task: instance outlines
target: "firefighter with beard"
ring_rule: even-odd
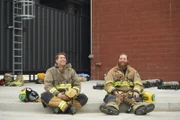
[[[104,104],[100,105],[99,110],[100,108],[100,111],[108,115],[119,115],[120,111],[119,110],[120,104],[124,103],[132,108],[132,111],[137,115],[144,115],[154,110],[155,106],[153,103],[149,103],[145,105],[144,103],[135,101],[135,98],[138,98],[141,92],[142,93],[144,89],[144,88],[142,84],[140,76],[137,71],[128,64],[128,56],[124,53],[119,56],[119,60],[117,66],[113,67],[108,73],[105,80],[104,87],[104,88],[107,93],[107,94],[104,99]]]
[[[75,114],[78,109],[79,109],[87,103],[88,99],[86,95],[81,93],[80,94],[81,88],[81,84],[75,71],[71,66],[71,64],[66,64],[66,54],[61,52],[56,55],[56,61],[55,66],[52,67],[47,70],[46,73],[44,83],[44,88],[47,91],[41,94],[41,99],[44,107],[51,106],[53,109],[54,107],[54,113],[58,114],[59,113]]]

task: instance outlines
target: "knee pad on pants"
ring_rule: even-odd
[[[112,102],[116,102],[116,97],[114,95],[108,94],[107,94],[104,99],[104,102],[107,103]]]
[[[76,99],[82,106],[86,104],[88,100],[88,97],[84,94],[79,94]]]
[[[54,96],[52,93],[48,92],[44,92],[41,94],[41,98],[47,105],[49,102]]]

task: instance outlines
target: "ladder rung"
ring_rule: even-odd
[[[21,64],[23,63],[17,62],[13,63],[16,64]]]
[[[17,37],[22,37],[22,35],[13,35]]]
[[[20,0],[14,0],[14,2],[19,3],[18,1]],[[27,0],[24,0],[25,1]],[[21,0],[21,1],[22,1],[22,0]]]
[[[14,17],[21,17],[21,14],[14,14]]]
[[[14,0],[14,5],[19,5],[19,2],[15,1]]]
[[[22,69],[14,69],[14,71],[22,71]]]
[[[22,44],[22,42],[14,41],[14,43],[18,44]]]
[[[21,56],[13,56],[16,57],[23,57]]]
[[[17,30],[22,30],[22,28],[13,28]]]
[[[18,50],[21,51],[23,49],[18,48],[14,48],[14,50]]]
[[[20,21],[13,21],[17,23],[23,23]]]

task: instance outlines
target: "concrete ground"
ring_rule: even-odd
[[[140,119],[145,117],[146,119],[147,120],[153,119],[154,120],[158,119],[159,120],[172,120],[179,119],[180,117],[179,112],[180,114],[180,90],[174,91],[176,90],[158,90],[156,87],[146,89],[156,94],[156,100],[155,104],[156,106],[155,111],[145,116],[136,116],[136,118],[134,114],[119,113],[121,114],[118,116],[107,116],[100,112],[99,109],[99,105],[103,103],[103,99],[106,93],[104,90],[96,90],[91,88],[97,83],[104,82],[102,81],[89,81],[87,82],[82,82],[82,93],[85,93],[88,97],[89,99],[87,104],[80,110],[73,117],[74,120],[78,119],[79,120],[86,118],[87,120],[104,119],[109,119],[113,118],[114,120],[118,119],[119,120],[126,120],[130,119],[133,120]],[[17,119],[19,120],[24,119],[28,120],[29,119],[38,118],[46,120],[46,119],[50,119],[52,116],[54,120],[61,118],[59,119],[63,120],[67,120],[72,119],[72,115],[54,115],[52,111],[48,108],[43,108],[41,103],[24,103],[20,101],[18,97],[19,93],[22,89],[26,87],[30,87],[39,93],[39,96],[44,90],[44,84],[26,83],[21,87],[10,87],[0,86],[0,120],[9,120],[13,119],[13,120]]]
[[[59,115],[53,114],[40,114],[29,112],[14,112],[0,111],[0,120],[35,120],[112,120],[110,119],[117,120],[179,120],[180,116],[180,112],[153,112],[145,116],[137,116],[133,114],[129,114],[121,113],[117,116],[109,116],[102,113],[80,113],[73,115],[67,115],[57,114]]]

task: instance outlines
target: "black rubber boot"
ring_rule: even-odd
[[[140,106],[136,109],[134,113],[137,115],[146,115],[146,114],[151,112],[155,109],[155,105],[151,103],[146,105]]]
[[[72,106],[68,106],[67,111],[66,109],[65,113],[74,115],[77,111],[77,108]]]
[[[147,105],[146,104],[147,112],[145,113],[150,113],[151,112],[155,109],[155,105],[151,103]]]
[[[77,108],[69,105],[65,111],[66,112],[62,112],[60,109],[59,107],[58,109],[58,107],[54,109],[54,114],[61,114],[62,113],[74,115],[77,111]]]
[[[134,114],[139,115],[145,115],[147,112],[147,107],[144,105],[142,105],[138,107],[134,110]]]
[[[115,108],[111,106],[107,106],[103,104],[104,105],[100,105],[99,110],[100,108],[100,111],[108,115],[119,115],[120,111]]]
[[[60,109],[60,107],[59,109],[58,107],[54,109],[54,114],[58,114],[63,113]]]

